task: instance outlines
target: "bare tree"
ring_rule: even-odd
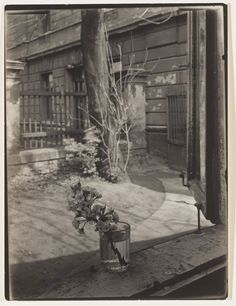
[[[109,168],[109,175],[117,175],[120,169],[125,172],[127,168],[130,156],[131,145],[130,136],[130,131],[134,124],[134,110],[130,104],[128,97],[124,95],[124,89],[127,88],[128,83],[131,83],[138,73],[142,72],[148,56],[148,52],[146,52],[143,67],[138,69],[132,68],[133,62],[131,56],[130,64],[126,73],[119,72],[115,75],[113,58],[108,39],[108,33],[105,26],[104,19],[104,11],[101,9],[86,9],[82,11],[82,28],[81,33],[83,60],[88,98],[88,109],[87,113],[92,124],[96,126],[101,132],[100,156],[101,162],[98,170],[100,173]],[[120,150],[121,136],[126,142],[127,148],[124,162]],[[122,51],[118,44],[120,63],[122,59]]]

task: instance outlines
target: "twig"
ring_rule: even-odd
[[[152,21],[148,19],[143,17],[144,14],[143,13],[140,17],[139,15],[138,18],[146,21],[149,23],[157,25],[159,25],[166,22],[171,19],[174,15],[172,11],[169,16],[165,19],[161,21],[158,22]]]
[[[110,231],[107,232],[104,233],[107,235],[107,236],[110,243],[112,249],[115,255],[117,255],[119,262],[121,266],[126,266],[129,264],[125,261],[124,256],[122,258],[120,253],[119,251],[114,245],[112,239],[112,232]]]
[[[100,125],[102,127],[104,127],[97,119],[86,110],[85,109],[80,107],[79,105],[78,108],[79,109],[80,109],[89,115],[89,117],[91,117],[95,122],[96,120],[96,123]],[[109,131],[112,132],[114,131]]]

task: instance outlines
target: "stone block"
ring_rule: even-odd
[[[44,174],[50,173],[54,172],[57,172],[60,168],[62,164],[62,160],[64,159],[65,155],[64,150],[61,148],[44,148],[42,149],[37,149],[21,151],[19,155],[20,155],[20,161],[23,165],[25,168],[25,164],[26,165],[37,172],[35,173]]]
[[[21,151],[20,154],[22,164],[23,163],[37,162],[50,160],[59,158],[59,154],[58,149],[52,148],[45,148],[41,149],[38,149]]]

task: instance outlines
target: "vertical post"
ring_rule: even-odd
[[[52,94],[51,98],[49,100],[48,98],[48,103],[52,104],[50,106],[50,110],[51,110],[49,115],[50,125],[49,129],[50,131],[49,130],[50,136],[50,143],[51,145],[54,141],[54,137],[55,137],[53,133],[54,133],[54,129],[53,126],[54,122],[53,118],[54,120],[54,115],[56,111],[56,105],[55,101],[56,97]]]
[[[85,99],[85,103],[86,115],[85,113],[86,123],[85,128],[89,128],[90,126],[90,122],[88,114],[88,99],[86,94]]]
[[[43,148],[43,139],[41,136],[40,143],[41,148]],[[42,122],[40,122],[40,132],[42,132],[43,131]]]
[[[200,222],[200,211],[202,208],[202,204],[200,203],[196,203],[194,204],[197,209],[197,216],[198,228],[196,232],[197,234],[201,234],[202,232]]]
[[[57,113],[58,107],[57,109],[58,103],[58,97],[56,94],[55,99],[55,123],[54,127],[55,126],[54,130],[55,134],[54,133],[55,137],[56,145],[58,144],[58,111]]]
[[[24,116],[23,121],[23,133],[27,132],[26,131],[26,120]],[[23,138],[24,140],[24,148],[28,147],[27,146],[27,142],[25,138]]]
[[[64,124],[65,134],[65,138],[67,138],[67,106],[66,108],[67,104],[67,95],[65,95],[64,98]]]
[[[45,132],[46,134],[47,132],[47,137],[45,139],[45,146],[49,145],[48,144],[48,132],[47,121],[46,106],[47,100],[45,95],[41,95],[40,98],[41,98],[42,112],[41,114],[43,115],[42,120],[42,125],[44,122],[44,126],[43,128]]]
[[[63,112],[62,106],[63,92],[61,92],[61,96],[59,97],[60,107],[60,143],[62,146],[63,133],[63,129],[62,124],[63,126],[62,117],[62,110]]]
[[[206,12],[207,11],[203,10],[198,13],[198,31],[197,35],[198,55],[198,82],[197,80],[198,87],[197,91],[198,93],[198,109],[199,117],[198,121],[199,127],[199,172],[202,187],[205,191],[206,175],[205,173],[206,169],[206,160],[205,162],[206,156],[206,66],[207,68],[206,61]],[[204,207],[204,208],[206,212],[206,208]]]
[[[32,133],[32,129],[31,122],[32,124],[31,120],[31,116],[29,119],[29,133]],[[32,148],[32,141],[31,136],[29,141],[30,149]]]
[[[37,122],[35,118],[34,123],[34,131],[37,132]],[[35,147],[38,148],[38,138],[36,138],[34,139],[35,143]]]
[[[24,129],[25,112],[25,102],[24,95],[22,95],[21,100],[22,118],[21,116],[20,121],[20,134],[23,134],[25,132]],[[24,141],[22,138],[22,144],[24,148],[25,143],[24,145]]]
[[[75,97],[76,104],[75,102],[76,111],[75,114],[76,112],[76,119],[77,123],[76,128],[79,130],[81,130],[81,117],[82,119],[81,114],[82,112],[80,108],[78,107],[82,107],[83,109],[82,97],[76,96],[78,97]]]
[[[72,111],[73,107],[72,109],[73,103],[73,96],[69,96],[69,119],[70,133],[72,129],[72,118],[73,114]]]
[[[187,146],[186,150],[187,158],[187,180],[192,180],[194,175],[193,164],[193,158],[194,160],[193,151],[193,109],[195,89],[195,70],[194,72],[195,66],[194,57],[195,37],[194,33],[195,21],[195,15],[194,17],[195,12],[189,11],[187,14],[187,47],[189,68],[188,71],[188,79],[187,102],[188,100],[187,107]]]

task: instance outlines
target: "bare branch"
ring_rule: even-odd
[[[170,15],[165,19],[161,21],[157,22],[151,20],[143,17],[146,12],[146,11],[140,16],[138,16],[139,19],[147,21],[147,22],[155,25],[159,25],[166,22],[171,19],[174,15],[173,12],[170,12]]]

